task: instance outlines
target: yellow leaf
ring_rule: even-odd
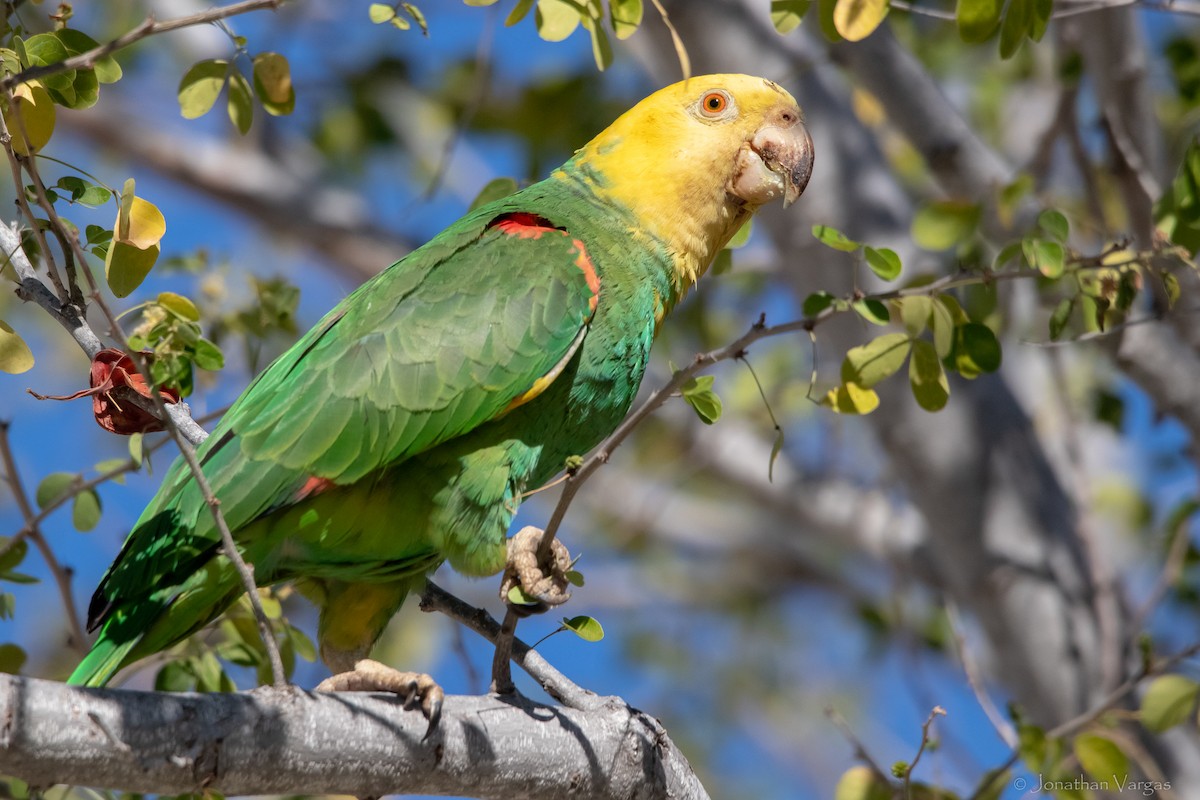
[[[555,42],[566,40],[581,22],[581,13],[574,3],[563,0],[538,0],[535,19],[539,37],[546,41]]]
[[[837,0],[833,15],[833,21],[838,33],[848,41],[859,41],[870,35],[879,25],[887,15],[889,8],[889,0]]]
[[[108,283],[115,296],[126,297],[141,284],[155,263],[160,252],[160,247],[156,245],[143,249],[114,239],[110,245],[106,258],[105,270]]]
[[[254,88],[265,110],[270,114],[276,116],[291,114],[295,105],[295,94],[288,61],[280,53],[266,52],[255,57],[253,63],[253,72]]]
[[[158,245],[165,233],[166,228],[165,219],[160,210],[154,204],[134,195],[130,208],[127,234],[119,239],[124,242],[140,249],[144,249]]]
[[[852,381],[847,382],[829,391],[824,399],[825,404],[829,405],[834,411],[839,413],[864,415],[873,412],[878,406],[880,401],[876,392],[872,389],[863,387]]]
[[[31,150],[35,152],[41,149],[51,138],[55,124],[56,114],[53,102],[47,90],[37,83],[26,83],[18,86],[13,90],[13,107],[5,107],[3,111],[3,119],[10,135],[13,149],[19,155],[29,155]]]
[[[181,80],[177,95],[183,117],[189,119],[199,118],[211,110],[225,84],[229,71],[229,63],[223,60],[206,60],[194,64],[185,74]]]
[[[12,374],[18,374],[28,371],[34,364],[34,358],[29,348],[22,338],[6,323],[0,319],[0,370]]]

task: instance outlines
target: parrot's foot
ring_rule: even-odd
[[[400,671],[372,659],[359,659],[352,670],[335,674],[318,684],[315,690],[326,692],[390,692],[405,698],[405,708],[412,708],[418,702],[428,722],[425,738],[438,726],[444,699],[444,691],[428,674]]]
[[[541,529],[528,525],[507,541],[507,560],[499,595],[519,617],[544,612],[567,601],[570,596],[566,574],[571,568],[571,558],[567,549],[557,538],[552,542],[549,564],[539,563],[538,554],[544,533]],[[537,600],[537,604],[514,604],[509,601],[509,593],[514,586],[520,586],[527,596]]]

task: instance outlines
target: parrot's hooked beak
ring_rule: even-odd
[[[782,197],[785,208],[794,202],[804,190],[812,173],[814,155],[812,139],[803,123],[793,116],[790,124],[768,125],[759,129],[750,140],[744,143],[739,151],[734,174],[728,189],[730,193],[750,204],[762,205]]]

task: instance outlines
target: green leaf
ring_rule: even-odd
[[[890,786],[868,767],[864,765],[856,765],[847,770],[840,778],[834,790],[834,800],[890,800],[893,794]]]
[[[576,616],[569,619],[563,618],[562,625],[585,641],[592,642],[598,642],[604,638],[604,631],[600,622],[589,616]]]
[[[712,388],[714,381],[714,376],[701,376],[689,380],[680,390],[685,401],[694,409],[701,420],[707,424],[712,424],[719,419],[722,413],[722,402]]]
[[[1105,782],[1111,785],[1118,785],[1124,781],[1130,773],[1130,765],[1127,757],[1117,744],[1110,739],[1093,733],[1085,733],[1076,737],[1073,744],[1074,753],[1083,769],[1098,782]]]
[[[514,179],[506,177],[492,179],[486,184],[472,202],[468,210],[472,211],[490,202],[501,199],[517,191],[519,187]]]
[[[1009,0],[1008,7],[1001,24],[1000,32],[999,51],[1002,59],[1009,59],[1018,51],[1028,32],[1032,18],[1032,0]]]
[[[725,248],[718,252],[711,265],[710,270],[713,275],[722,275],[731,271],[733,267],[733,263],[732,250]]]
[[[613,30],[618,39],[623,40],[632,35],[639,27],[643,18],[643,0],[610,0],[609,4],[610,18]]]
[[[81,31],[73,28],[64,28],[54,32],[70,56],[75,56],[99,47],[99,43],[94,39]],[[100,58],[96,61],[93,70],[98,83],[105,84],[114,83],[121,79],[123,73],[119,64],[111,54]]]
[[[372,3],[368,9],[368,16],[371,22],[375,24],[379,24],[387,22],[397,15],[394,7],[388,4],[380,3]]]
[[[110,288],[116,297],[126,297],[142,283],[155,263],[160,252],[160,247],[156,245],[146,249],[138,248],[121,241],[114,241],[109,247],[106,257],[106,275]]]
[[[1200,693],[1200,683],[1184,676],[1172,674],[1158,677],[1151,682],[1142,698],[1140,712],[1142,726],[1154,733],[1161,733],[1190,719]]]
[[[156,299],[157,303],[182,319],[193,322],[199,321],[200,314],[198,309],[191,300],[186,297],[173,292],[161,292]]]
[[[613,58],[611,46],[606,32],[602,24],[597,20],[585,18],[584,23],[591,37],[594,60],[599,71],[604,71],[611,65]]]
[[[940,296],[933,303],[930,321],[935,349],[938,354],[939,358],[947,358],[952,353],[956,337],[956,323],[952,312],[948,309]]]
[[[919,336],[928,326],[933,310],[934,302],[932,298],[926,295],[912,295],[893,301],[899,310],[901,321],[910,337]]]
[[[214,343],[201,337],[194,345],[193,359],[197,367],[210,371],[218,371],[224,367],[224,356],[222,350]]]
[[[177,94],[182,116],[188,119],[198,118],[208,113],[214,105],[228,77],[230,64],[224,60],[205,60],[195,64],[183,75]]]
[[[583,587],[585,584],[585,580],[583,574],[576,570],[568,570],[565,574],[566,580],[573,585],[577,587]]]
[[[267,113],[276,116],[292,114],[295,104],[295,93],[288,61],[283,55],[273,52],[265,52],[254,56],[252,72],[255,92]]]
[[[860,243],[851,240],[840,231],[829,226],[815,224],[812,228],[812,235],[820,242],[833,249],[845,252],[852,252],[861,247]]]
[[[872,324],[881,325],[887,325],[890,321],[890,315],[886,305],[881,301],[874,299],[864,299],[852,303],[851,306],[861,317]]]
[[[948,200],[934,202],[921,207],[914,217],[911,230],[914,241],[924,249],[934,251],[946,250],[964,242],[973,235],[979,223],[981,212],[979,204],[965,201]]]
[[[837,298],[827,292],[819,291],[807,296],[803,302],[802,308],[803,314],[807,317],[814,317],[837,302]]]
[[[841,370],[841,376],[844,383],[853,382],[864,388],[870,388],[898,371],[903,365],[909,353],[912,341],[906,333],[891,333],[879,336],[867,344],[853,348],[846,353]]]
[[[57,181],[56,187],[70,194],[70,202],[92,207],[100,206],[112,199],[112,192],[108,189],[75,176],[64,176]],[[97,226],[88,226],[88,231],[92,228]]]
[[[253,105],[250,84],[240,72],[234,71],[229,77],[227,111],[231,121],[242,135],[246,134],[251,127],[253,116]]]
[[[956,19],[960,36],[966,43],[977,43],[985,41],[993,35],[999,24],[1002,5],[1001,0],[958,0],[956,11]]]
[[[848,41],[855,42],[866,38],[876,29],[886,16],[890,7],[889,0],[837,0],[833,13],[833,22],[839,34]]]
[[[155,676],[154,690],[164,692],[187,692],[196,690],[196,678],[183,662],[173,662],[165,663]]]
[[[81,492],[75,496],[72,509],[72,523],[79,532],[88,532],[95,528],[99,521],[102,510],[100,499],[97,493],[90,488]]]
[[[18,645],[11,643],[0,644],[0,673],[16,675],[20,670],[27,660],[27,656],[24,650]]]
[[[841,36],[834,21],[834,14],[836,10],[838,0],[818,0],[818,19],[822,32],[830,42],[838,42],[842,40]]]
[[[535,16],[535,21],[539,36],[545,41],[556,42],[564,40],[572,34],[581,21],[581,14],[580,7],[568,0],[537,0],[537,8]]]
[[[510,27],[517,24],[528,15],[529,11],[534,7],[535,0],[519,0],[505,20],[505,26]]]
[[[778,33],[787,34],[799,26],[810,5],[810,0],[772,0],[770,10],[772,22]]]
[[[130,457],[138,468],[142,465],[144,458],[144,437],[142,433],[135,433],[128,438],[128,448]]]
[[[1056,340],[1060,337],[1068,322],[1074,307],[1076,298],[1072,297],[1060,301],[1056,306],[1049,319],[1049,335],[1051,340]]]
[[[28,550],[28,545],[27,541],[23,539],[10,547],[11,537],[7,536],[0,536],[0,551],[5,551],[0,558],[0,574],[7,573],[21,564]]]
[[[868,266],[881,280],[892,281],[899,277],[902,269],[901,260],[896,252],[888,248],[874,248],[866,245],[864,252]]]
[[[519,605],[537,605],[541,602],[536,598],[526,593],[524,589],[519,585],[515,585],[508,590],[507,599],[510,604]]]
[[[35,498],[38,506],[43,509],[47,507],[68,495],[75,485],[77,477],[74,473],[56,472],[45,477],[40,483],[35,493]]]
[[[1156,223],[1171,242],[1183,247],[1194,257],[1200,249],[1200,137],[1195,137],[1189,145],[1170,188],[1155,205],[1154,216]]]
[[[32,368],[35,362],[32,352],[21,336],[14,331],[6,322],[0,319],[0,371],[12,374],[21,374]]]
[[[972,322],[959,326],[956,353],[956,368],[964,377],[973,378],[984,372],[993,372],[1000,368],[1002,357],[1001,347],[992,330],[986,325]]]
[[[428,23],[424,15],[416,5],[406,2],[402,2],[401,7],[413,20],[422,31],[422,35],[428,37],[429,35]]]
[[[1060,242],[1066,243],[1069,233],[1069,223],[1065,215],[1054,209],[1048,209],[1041,212],[1037,219],[1037,224],[1053,238]]]
[[[1021,258],[1023,254],[1022,248],[1024,244],[1020,241],[1014,241],[1004,246],[997,254],[993,261],[993,269],[998,270],[1006,264],[1010,262]]]
[[[934,346],[925,340],[914,340],[909,367],[909,380],[914,397],[920,407],[927,411],[934,412],[941,410],[947,404],[949,393],[948,382],[941,361]]]
[[[1063,275],[1065,268],[1065,251],[1061,243],[1038,238],[1027,237],[1022,242],[1022,251],[1025,259],[1029,266],[1039,271],[1047,278],[1056,279]]]

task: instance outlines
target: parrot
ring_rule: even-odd
[[[194,452],[240,553],[261,587],[289,581],[318,607],[317,641],[322,659],[334,675],[317,689],[387,688],[418,693],[431,726],[440,707],[440,690],[429,676],[396,671],[367,657],[408,593],[421,591],[427,576],[444,562],[469,577],[497,574],[510,560],[508,529],[524,494],[563,471],[569,459],[589,452],[619,425],[635,400],[659,325],[756,210],[779,199],[787,207],[805,190],[813,168],[813,143],[796,100],[776,83],[760,77],[721,73],[690,78],[655,92],[628,110],[545,179],[477,208],[355,290],[261,373]],[[102,687],[120,670],[203,629],[246,591],[193,474],[181,457],[172,465],[90,599],[87,628],[100,634],[67,682]]]

